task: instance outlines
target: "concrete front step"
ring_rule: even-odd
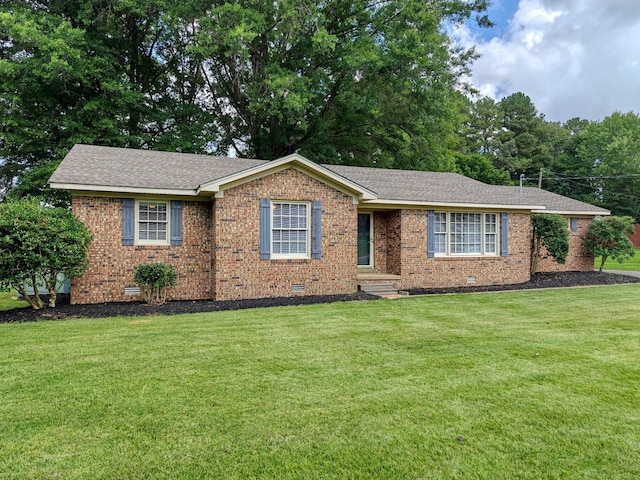
[[[387,296],[398,295],[398,290],[393,287],[393,283],[388,283],[368,283],[360,284],[360,289],[365,292],[373,295],[380,296]]]

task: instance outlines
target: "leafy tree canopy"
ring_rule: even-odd
[[[7,1],[0,8],[0,196],[14,186],[16,176],[22,193],[41,193],[43,174],[23,178],[25,173],[59,160],[74,143],[83,143],[236,155],[271,159],[296,151],[322,162],[438,170],[454,170],[459,140],[461,73],[466,72],[475,52],[456,48],[441,27],[446,23],[466,21],[475,16],[480,25],[488,25],[485,0],[386,1],[380,2],[362,0],[314,2],[308,0],[215,2],[154,0],[42,0],[37,2]]]
[[[636,114],[631,112],[624,114],[617,112],[599,122],[592,122],[581,132],[580,141],[576,149],[577,157],[588,165],[592,165],[596,201],[601,205],[611,210],[614,215],[629,216],[640,220],[640,117]]]

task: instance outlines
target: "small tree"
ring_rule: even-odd
[[[635,252],[632,241],[627,237],[634,232],[633,219],[627,216],[613,216],[593,220],[589,227],[585,244],[585,248],[594,254],[594,256],[601,256],[601,262],[598,271],[602,271],[606,261],[609,258],[615,259],[620,263],[635,255]]]
[[[134,276],[134,280],[141,288],[141,295],[148,304],[159,305],[166,303],[166,289],[175,285],[176,279],[175,271],[173,267],[162,263],[139,264],[135,269]]]
[[[83,223],[67,209],[43,206],[37,199],[21,199],[0,204],[0,286],[15,288],[35,309],[43,308],[43,302],[38,291],[38,286],[45,286],[49,294],[49,307],[55,307],[57,296],[57,282],[60,275],[72,278],[80,275],[86,267],[87,252],[93,237]],[[27,288],[30,284],[34,290],[33,299],[28,295]]]
[[[568,255],[569,249],[569,237],[567,220],[560,215],[554,214],[533,214],[531,218],[532,224],[531,273],[534,274],[537,270],[539,260],[550,257],[554,258],[557,263],[564,264]],[[542,246],[546,251],[547,255],[542,258]]]

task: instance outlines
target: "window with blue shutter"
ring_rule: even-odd
[[[171,233],[171,237],[170,242],[172,246],[182,246],[182,210],[183,202],[174,200],[171,203],[171,215],[170,220],[171,224],[170,229]]]
[[[135,199],[125,198],[122,201],[122,246],[130,246],[134,245],[135,235]]]
[[[182,245],[182,201],[171,201],[139,200],[124,198],[122,202],[122,246],[145,245],[173,245],[178,246]]]
[[[260,252],[260,259],[264,260],[271,259],[322,259],[322,205],[320,201],[309,202],[289,201],[273,201],[263,197],[260,201],[260,236],[259,240]]]

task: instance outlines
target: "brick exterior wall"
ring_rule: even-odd
[[[373,272],[401,275],[401,218],[399,209],[391,211],[382,211],[374,212],[373,216]]]
[[[72,210],[85,224],[95,237],[89,251],[89,266],[83,276],[72,280],[71,287],[71,303],[95,303],[140,300],[138,295],[124,295],[125,287],[137,286],[133,281],[133,271],[137,264],[160,262],[174,266],[177,274],[176,287],[168,291],[169,299],[211,299],[210,283],[211,267],[211,204],[207,202],[183,202],[183,246],[122,246],[122,200],[117,198],[74,196],[72,200]]]
[[[634,227],[634,233],[630,235],[629,236],[630,239],[635,247],[640,247],[640,224],[635,224]]]
[[[213,238],[215,248],[214,299],[224,300],[302,295],[349,294],[357,292],[357,208],[351,197],[295,169],[287,169],[224,191],[224,198],[216,198],[214,204]],[[299,260],[259,260],[259,198],[275,200],[306,201],[320,200],[322,204],[322,258]],[[292,293],[292,285],[304,285],[304,293]]]
[[[584,248],[584,243],[592,218],[578,218],[577,227],[577,231],[573,231],[569,228],[569,254],[565,264],[559,264],[552,258],[543,258],[539,261],[536,272],[582,271],[592,271],[594,268],[594,256]],[[567,221],[569,226],[571,217],[567,216]],[[545,256],[544,248],[541,256]]]
[[[476,278],[473,285],[489,285],[523,283],[530,279],[529,237],[530,216],[525,214],[510,213],[508,237],[509,253],[508,257],[443,257],[427,258],[427,212],[420,210],[401,210],[401,273],[402,279],[396,286],[401,289],[420,288],[440,288],[464,286],[470,285],[469,281],[470,277]]]
[[[133,269],[140,263],[162,262],[174,266],[178,276],[176,287],[169,291],[169,300],[230,300],[301,295],[354,294],[357,290],[357,207],[350,196],[295,169],[289,168],[226,190],[221,198],[203,202],[183,201],[183,246],[122,246],[122,202],[120,198],[73,196],[72,209],[95,236],[89,252],[89,267],[83,276],[72,281],[71,303],[95,303],[139,300],[139,296],[123,294],[125,287],[133,287]],[[509,257],[427,257],[427,211],[415,209],[397,209],[373,213],[374,272],[401,276],[394,286],[399,289],[453,287],[471,285],[514,284],[529,281],[531,231],[529,214],[509,213]],[[288,201],[322,201],[322,258],[297,260],[260,260],[260,198]],[[538,271],[593,270],[593,258],[582,246],[591,218],[579,218],[577,232],[570,232],[570,254],[565,266],[546,259],[540,262]],[[304,285],[304,292],[293,293],[292,285]]]

